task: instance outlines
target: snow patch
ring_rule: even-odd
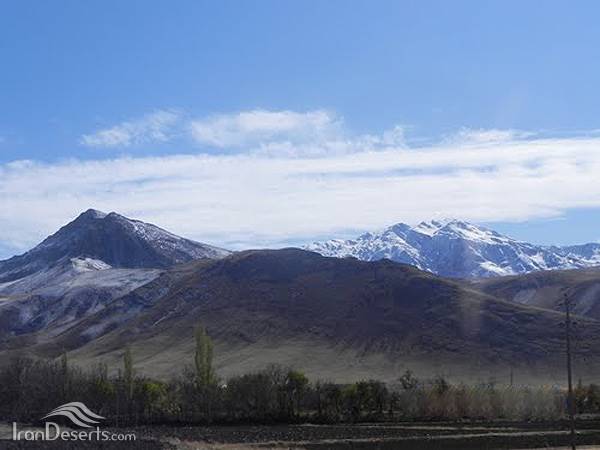
[[[600,244],[590,244],[562,248],[538,246],[502,235],[493,230],[456,219],[439,219],[421,223],[413,227],[400,223],[376,233],[365,233],[357,238],[349,240],[332,239],[328,241],[312,243],[304,248],[332,257],[344,257],[351,256],[364,260],[371,261],[386,258],[399,262],[413,265],[421,269],[443,276],[465,278],[502,276],[520,274],[541,270],[570,269],[589,267],[600,265]]]

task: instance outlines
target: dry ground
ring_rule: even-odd
[[[346,450],[418,450],[553,449],[568,449],[569,435],[565,422],[554,423],[483,423],[475,424],[441,423],[325,425],[221,426],[168,426],[140,427],[120,431],[134,431],[138,437],[137,443],[112,444],[82,443],[38,443],[24,442],[18,443],[11,441],[11,424],[0,424],[0,449],[97,449],[103,449],[238,450]],[[586,421],[580,423],[577,437],[580,450],[600,449],[600,421]]]

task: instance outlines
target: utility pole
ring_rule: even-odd
[[[571,329],[570,306],[570,300],[566,292],[564,295],[566,311],[566,322],[565,326],[566,334],[567,368],[568,380],[568,393],[567,404],[570,423],[570,428],[571,446],[572,450],[576,450],[575,416],[575,403],[573,394],[572,379],[571,342]]]

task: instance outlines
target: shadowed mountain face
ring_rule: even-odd
[[[216,258],[228,255],[227,251],[176,236],[153,225],[130,219],[115,213],[106,214],[95,210],[88,210],[30,251],[22,255],[0,262],[0,337],[26,334],[42,330],[51,334],[58,334],[88,315],[101,310],[108,303],[159,276],[162,270],[177,264],[203,258]]]
[[[576,314],[600,320],[600,267],[591,269],[533,273],[516,277],[504,277],[486,280],[481,280],[474,283],[474,287],[499,298],[519,304],[561,311],[565,310],[564,299],[566,293],[572,303],[573,310]]]
[[[102,311],[89,317],[53,341],[39,340],[36,351],[51,354],[63,348],[75,350],[72,356],[81,361],[91,361],[99,357],[117,365],[125,343],[131,345],[140,360],[140,369],[156,375],[168,375],[179,370],[184,362],[193,360],[193,329],[202,323],[217,343],[217,361],[221,375],[257,369],[274,362],[289,364],[325,378],[348,379],[366,376],[394,379],[402,369],[410,368],[424,374],[446,373],[460,377],[481,378],[515,366],[527,374],[543,373],[545,379],[562,372],[563,346],[562,314],[501,301],[463,285],[390,261],[364,262],[353,259],[326,258],[315,253],[292,249],[279,250],[241,252],[221,260],[193,263],[170,270],[151,282],[116,300]],[[600,336],[600,322],[582,319],[580,354],[596,355]]]
[[[109,267],[124,268],[165,268],[180,263],[202,258],[216,258],[228,255],[228,251],[179,237],[153,225],[130,219],[115,213],[106,214],[91,208],[27,253],[0,262],[0,283],[13,281],[73,258],[89,258]]]

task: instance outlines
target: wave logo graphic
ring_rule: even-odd
[[[58,416],[64,416],[68,418],[76,425],[81,427],[90,428],[99,423],[99,421],[94,419],[105,419],[105,417],[96,414],[86,407],[86,405],[80,402],[71,402],[62,405],[56,408],[46,415],[42,419]]]

